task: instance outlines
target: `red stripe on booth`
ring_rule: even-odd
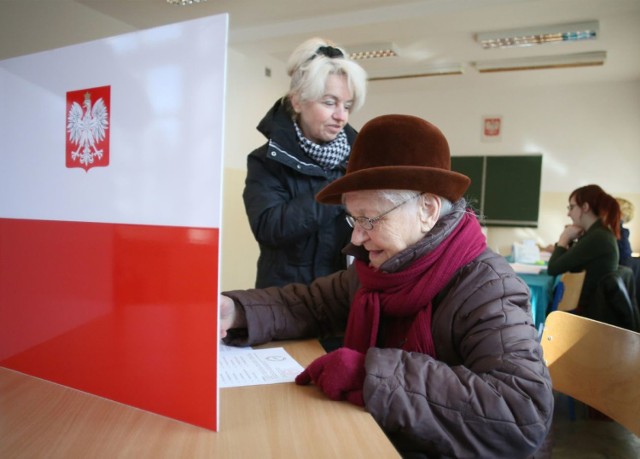
[[[0,365],[12,369],[153,412],[217,431],[216,405],[218,264],[219,250],[219,229],[12,219],[0,218]]]

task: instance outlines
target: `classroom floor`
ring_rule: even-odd
[[[569,420],[569,402],[565,396],[556,395],[556,408],[554,418],[554,445],[552,453],[552,459],[636,459],[640,458],[640,438],[615,422],[606,420],[589,419],[587,407],[575,401],[575,407],[576,421]]]

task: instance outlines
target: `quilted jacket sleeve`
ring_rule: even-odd
[[[264,146],[262,151],[249,155],[247,163],[247,175],[243,197],[248,218],[254,236],[259,243],[277,247],[291,241],[298,240],[315,232],[320,228],[329,224],[343,211],[340,206],[321,205],[315,199],[315,194],[335,177],[303,175],[276,161],[267,159]]]
[[[232,298],[236,304],[244,309],[248,326],[247,330],[231,331],[226,343],[234,345],[255,345],[278,339],[281,340],[312,337],[334,336],[342,333],[346,325],[350,303],[350,297],[357,286],[355,269],[352,267],[318,279],[309,285],[292,284],[279,288],[275,287],[262,289],[243,290],[224,292],[223,294]]]
[[[463,268],[456,284],[442,300],[433,316],[434,339],[438,358],[396,349],[371,348],[367,354],[364,393],[366,408],[403,452],[416,452],[418,457],[493,458],[516,458],[530,456],[543,441],[549,429],[553,410],[553,399],[550,379],[529,313],[527,286],[512,273],[500,274],[488,263],[479,262]]]

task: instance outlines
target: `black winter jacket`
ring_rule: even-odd
[[[286,107],[288,100],[282,99],[277,101],[256,128],[270,140],[247,157],[247,174],[243,196],[246,211],[253,234],[259,245],[260,251],[257,267],[256,287],[281,286],[291,283],[309,283],[318,277],[346,268],[346,259],[340,250],[349,242],[351,231],[346,222],[343,206],[323,205],[315,201],[316,193],[332,181],[344,175],[347,161],[336,170],[326,171],[307,156],[299,145],[291,117]],[[350,146],[355,139],[356,131],[347,124],[345,130]]]

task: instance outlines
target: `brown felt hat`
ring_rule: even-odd
[[[450,152],[447,140],[436,126],[418,117],[406,115],[384,115],[372,119],[363,126],[356,138],[345,175],[326,186],[316,196],[317,201],[328,204],[341,204],[342,194],[352,191],[393,189],[406,190],[414,190],[436,194],[454,202],[461,198],[470,184],[470,179],[466,176],[451,170]]]

